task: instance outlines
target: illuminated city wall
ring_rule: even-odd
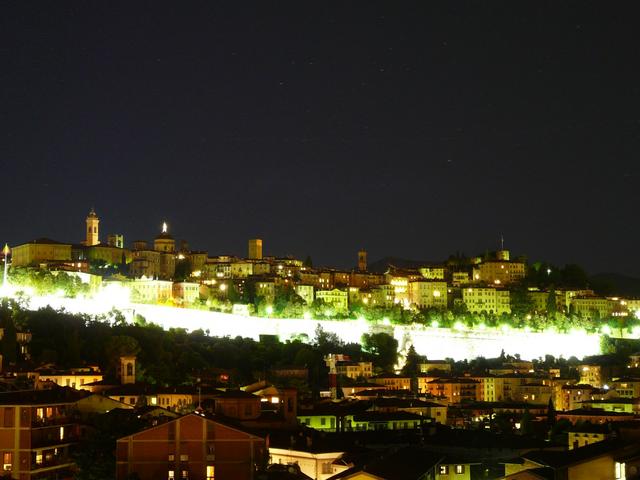
[[[298,337],[304,340],[313,340],[318,324],[327,332],[334,332],[345,342],[361,343],[361,334],[374,331],[383,331],[391,334],[398,339],[401,351],[413,344],[417,352],[432,359],[453,358],[457,360],[479,357],[497,357],[503,349],[506,354],[519,354],[526,359],[542,357],[546,354],[568,358],[572,356],[581,357],[600,353],[600,336],[578,331],[570,334],[550,332],[528,332],[523,330],[501,329],[467,330],[427,327],[421,325],[397,326],[370,323],[362,319],[341,321],[301,319],[276,319],[252,317],[214,312],[144,304],[131,304],[124,298],[118,300],[117,293],[105,291],[103,300],[72,299],[55,297],[31,297],[30,308],[36,309],[48,305],[75,313],[102,314],[116,307],[129,319],[138,314],[166,329],[172,328],[201,329],[213,336],[249,337],[257,340],[261,334],[277,335],[282,340]]]

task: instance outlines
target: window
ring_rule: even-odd
[[[168,461],[172,462],[175,461],[175,455],[173,454],[169,454],[168,457]]]
[[[326,424],[326,419],[325,417],[321,417],[321,426],[325,426]]]
[[[60,440],[62,440],[64,439],[65,429],[64,431],[64,426],[61,426],[59,429],[59,436]]]
[[[439,468],[439,474],[442,475],[446,475],[449,473],[449,469],[448,465],[440,465]]]
[[[209,465],[207,466],[206,467],[206,480],[214,480],[215,478],[215,468],[213,465]]]
[[[13,427],[14,425],[14,418],[15,412],[14,407],[6,407],[4,408],[3,421],[3,426],[8,427]]]
[[[626,464],[624,463],[616,462],[615,465],[615,479],[618,480],[625,480],[626,478]]]
[[[455,468],[455,473],[458,474],[463,474],[464,472],[464,465],[456,465]]]
[[[37,451],[35,457],[35,463],[38,465],[42,464],[43,460],[43,456],[42,451]]]
[[[173,470],[169,470],[168,473],[168,480],[175,480],[175,471]]]
[[[4,452],[3,455],[3,469],[4,471],[8,471],[12,470],[12,452]]]
[[[183,462],[187,462],[189,460],[189,456],[186,454],[181,454],[180,457],[180,461]]]
[[[188,476],[188,471],[186,470],[182,470],[181,473],[181,479],[188,479],[189,475]]]

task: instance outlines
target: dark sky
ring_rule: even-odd
[[[100,215],[103,240],[108,232],[124,233],[126,242],[154,236],[166,218],[174,235],[211,254],[245,253],[248,237],[263,237],[266,254],[312,256],[315,264],[352,266],[358,248],[367,247],[371,260],[387,255],[418,259],[440,259],[457,250],[470,254],[497,248],[501,233],[511,251],[562,264],[576,261],[592,272],[616,271],[640,276],[638,194],[640,135],[640,43],[635,12],[607,2],[243,2],[41,2],[3,2],[0,11],[0,161],[3,176],[0,239],[14,245],[41,236],[79,242],[84,236],[84,218],[92,205]]]

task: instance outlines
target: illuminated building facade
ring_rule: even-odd
[[[248,258],[252,260],[263,260],[263,243],[261,239],[250,239],[248,242]]]
[[[334,308],[336,312],[344,313],[348,312],[348,292],[346,291],[335,288],[331,290],[317,290],[315,293],[316,299],[321,300],[326,304]]]
[[[314,285],[309,285],[299,284],[295,286],[296,294],[304,300],[307,305],[312,305],[314,298]]]
[[[510,303],[510,294],[508,290],[489,287],[471,287],[462,289],[462,294],[463,302],[470,313],[483,313],[499,315],[511,312]]]
[[[446,269],[442,266],[426,266],[420,268],[418,270],[423,277],[428,280],[445,280],[445,273]]]
[[[100,244],[99,237],[99,223],[100,221],[93,208],[92,208],[88,215],[86,219],[86,239],[84,243],[85,246],[92,246]]]
[[[458,404],[465,401],[475,401],[479,399],[479,391],[480,383],[470,378],[438,378],[428,383],[429,394],[439,397],[444,397],[449,404]]]
[[[586,297],[576,297],[571,299],[571,309],[577,314],[586,318],[590,318],[597,317],[602,318],[611,315],[617,303],[614,300],[606,298],[591,296]]]
[[[364,378],[368,378],[372,376],[373,372],[373,366],[372,362],[364,362],[346,361],[341,362],[337,362],[336,365],[337,374],[353,379]]]
[[[478,267],[479,277],[479,281],[491,284],[509,285],[510,284],[516,283],[524,279],[526,273],[525,264],[521,262],[501,261],[488,261],[481,263]]]
[[[419,308],[434,308],[443,310],[447,308],[447,286],[446,282],[416,280],[408,283],[409,302],[410,304]]]
[[[12,266],[16,267],[31,266],[36,266],[41,263],[54,262],[72,262],[72,245],[59,242],[46,238],[39,238],[27,243],[13,247],[11,248],[12,258]]]

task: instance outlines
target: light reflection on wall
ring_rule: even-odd
[[[55,309],[63,308],[72,313],[104,314],[116,308],[122,311],[129,321],[136,314],[142,315],[146,320],[160,325],[164,328],[183,328],[190,330],[203,329],[213,336],[248,337],[258,340],[260,334],[278,335],[281,340],[296,338],[313,340],[318,324],[327,332],[335,333],[345,342],[361,343],[362,333],[382,331],[393,335],[399,341],[399,350],[405,350],[412,343],[418,353],[433,359],[452,358],[456,360],[469,359],[480,356],[497,357],[503,349],[506,354],[518,354],[527,359],[542,357],[546,354],[567,358],[571,356],[581,357],[600,353],[600,339],[598,335],[577,331],[567,334],[550,331],[538,333],[507,328],[451,329],[415,325],[409,326],[394,326],[386,322],[372,324],[363,319],[340,321],[304,319],[280,319],[251,317],[200,310],[194,310],[172,307],[130,303],[127,295],[114,289],[94,298],[75,299],[52,296],[46,297],[32,296],[29,302],[29,308],[36,309],[49,305]]]

